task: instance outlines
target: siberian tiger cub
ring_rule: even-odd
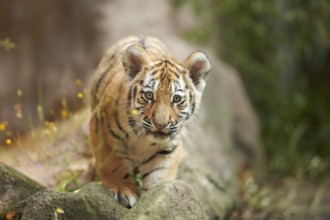
[[[181,131],[185,123],[198,108],[205,84],[205,78],[210,69],[210,64],[206,55],[198,51],[192,53],[182,62],[173,59],[169,54],[166,48],[158,39],[149,37],[129,37],[122,40],[110,48],[104,56],[96,72],[92,87],[91,97],[92,116],[90,122],[90,139],[95,159],[95,167],[102,184],[110,190],[118,202],[127,207],[132,207],[137,201],[139,195],[160,181],[175,179],[182,152]],[[138,173],[143,186],[138,187],[136,179]]]

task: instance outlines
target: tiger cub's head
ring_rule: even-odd
[[[182,63],[167,57],[157,57],[151,56],[139,45],[132,45],[126,51],[123,56],[123,63],[129,84],[128,105],[129,123],[136,134],[142,136],[146,135],[156,141],[166,141],[174,138],[180,131],[184,123],[195,112],[199,105],[202,93],[205,86],[205,78],[210,70],[210,64],[208,59],[204,53],[197,51],[189,55]]]

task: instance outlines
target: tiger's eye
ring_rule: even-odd
[[[174,95],[173,97],[173,101],[174,103],[178,103],[181,102],[182,98],[180,95]]]
[[[152,101],[154,97],[152,92],[145,92],[144,94],[144,98],[148,101]]]

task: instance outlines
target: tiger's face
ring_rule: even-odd
[[[182,126],[184,121],[188,119],[195,110],[196,102],[196,94],[189,81],[187,83],[184,78],[186,71],[182,66],[168,61],[169,60],[159,60],[158,62],[154,61],[154,67],[145,68],[145,73],[138,76],[133,81],[129,97],[130,109],[137,110],[135,120],[136,124],[136,128],[140,131],[141,135],[149,135],[155,138],[161,139],[174,138]]]
[[[205,77],[211,68],[208,60],[204,54],[200,52],[196,52],[190,55],[182,64],[172,59],[165,58],[153,59],[149,56],[145,50],[137,45],[134,45],[128,48],[124,55],[123,62],[127,73],[129,77],[130,88],[128,96],[129,118],[129,123],[138,136],[147,136],[153,139],[160,140],[166,140],[175,138],[184,124],[195,111],[199,104],[202,92],[205,86]]]

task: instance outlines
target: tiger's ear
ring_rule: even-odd
[[[205,79],[207,75],[211,68],[210,62],[209,61],[205,54],[199,51],[195,51],[188,56],[183,63],[185,68],[189,71],[189,75],[192,80],[192,81],[196,87],[199,91],[203,91],[203,90],[205,86]]]
[[[150,61],[149,62],[149,57],[147,53],[141,46],[137,45],[132,45],[127,48],[123,55],[122,61],[125,68],[125,71],[128,76],[132,79],[140,72],[143,66],[147,65]]]

